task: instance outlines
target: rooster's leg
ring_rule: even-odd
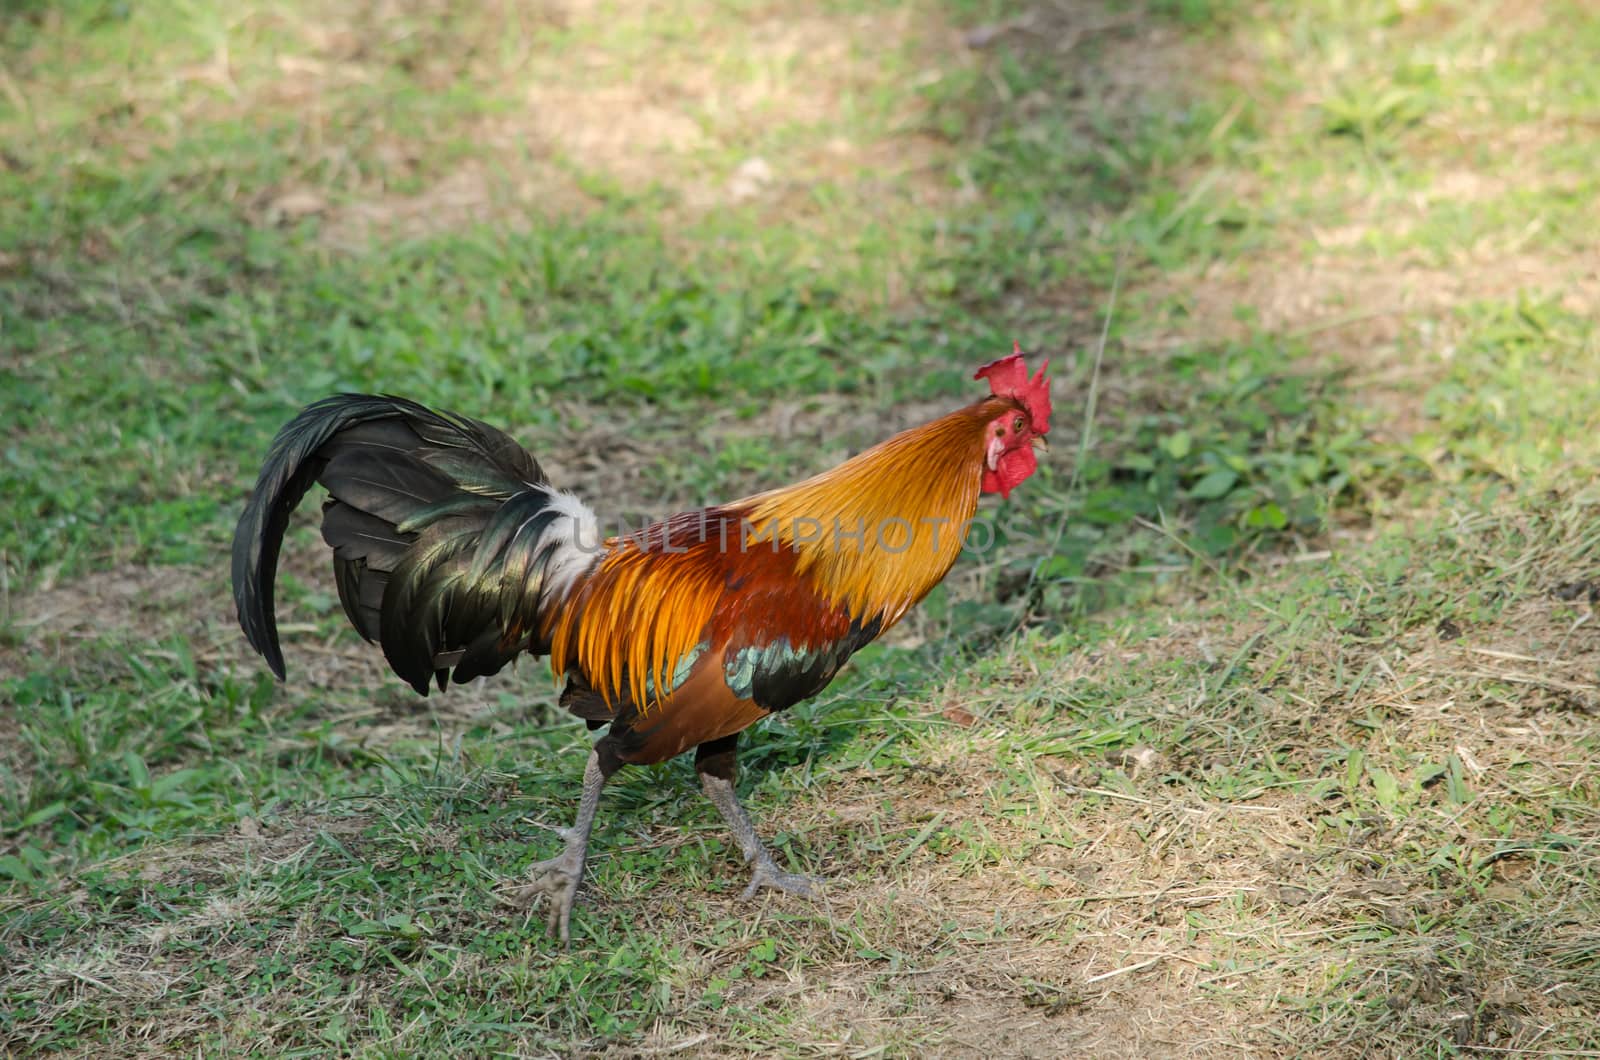
[[[570,917],[575,897],[582,881],[588,841],[596,813],[601,791],[612,769],[603,768],[600,754],[594,751],[588,760],[576,819],[572,827],[561,831],[565,842],[564,850],[557,857],[536,863],[528,868],[529,882],[511,891],[506,898],[513,904],[527,908],[540,895],[549,898],[548,930],[558,934],[563,944],[570,940]]]
[[[770,887],[802,897],[813,898],[817,896],[821,881],[815,878],[778,869],[756,832],[752,820],[737,799],[734,784],[736,773],[736,734],[697,747],[696,764],[705,794],[716,807],[729,827],[747,863],[753,865],[753,876],[742,897],[748,901],[761,887]]]

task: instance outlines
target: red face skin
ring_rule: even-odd
[[[985,365],[976,372],[975,378],[988,379],[993,395],[1012,399],[1018,407],[993,420],[986,428],[985,468],[981,484],[982,492],[999,492],[1003,498],[1037,469],[1034,447],[1047,448],[1043,438],[1048,432],[1051,407],[1046,361],[1031,380],[1019,346],[1015,345],[1013,354]]]
[[[986,429],[987,444],[985,466],[981,486],[982,492],[998,492],[1004,498],[1009,498],[1010,491],[1036,471],[1037,461],[1033,446],[1044,445],[1043,435],[1035,431],[1025,412],[1018,411],[1005,414],[991,422]]]

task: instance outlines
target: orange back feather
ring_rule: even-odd
[[[842,635],[851,618],[878,619],[887,630],[944,577],[959,554],[965,529],[976,509],[984,463],[984,427],[1018,404],[1002,396],[985,400],[898,435],[815,477],[717,508],[681,514],[638,533],[606,542],[609,551],[555,617],[549,630],[551,662],[557,677],[576,666],[600,694],[615,704],[626,693],[642,711],[690,652],[714,631],[726,637],[734,613],[803,645]],[[750,615],[739,594],[748,594],[764,614]]]

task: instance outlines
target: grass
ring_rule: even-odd
[[[0,1043],[16,1053],[623,1053],[1569,1055],[1599,1051],[1600,795],[1597,774],[1600,381],[1592,134],[1600,24],[1582,4],[1494,5],[1467,0],[1009,5],[988,2],[597,5],[188,5],[184,11],[81,0],[17,6],[0,39],[0,323],[0,986]],[[1053,358],[1057,454],[1009,503],[984,510],[992,542],[823,694],[752,736],[742,790],[785,863],[835,879],[823,901],[742,903],[739,859],[681,761],[608,788],[571,951],[496,898],[570,819],[584,732],[558,712],[542,664],[422,702],[343,625],[309,517],[291,534],[280,600],[292,681],[269,681],[232,626],[223,559],[235,515],[272,431],[298,406],[337,388],[398,391],[505,425],[611,520],[629,521],[794,479],[966,398],[971,368],[1017,339]],[[1091,438],[1073,467],[1108,292],[1120,274]]]

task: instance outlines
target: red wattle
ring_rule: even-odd
[[[1037,469],[1037,459],[1031,446],[1026,444],[1007,451],[1000,456],[994,469],[985,468],[981,484],[982,492],[998,492],[1004,498],[1008,498],[1010,491],[1032,474]]]

